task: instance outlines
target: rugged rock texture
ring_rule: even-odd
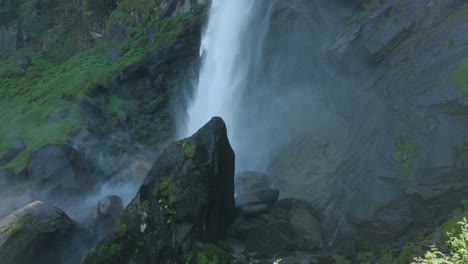
[[[190,138],[175,142],[166,147],[160,157],[155,163],[136,196],[126,209],[112,232],[84,259],[83,263],[148,263],[156,262],[160,263],[183,262],[186,254],[190,252],[195,241],[210,242],[224,239],[226,235],[226,229],[233,219],[235,210],[234,199],[234,154],[227,139],[225,123],[219,118],[214,118]]]
[[[240,220],[231,227],[229,233],[229,237],[241,241],[244,246],[245,252],[253,253],[257,257],[264,257],[268,258],[294,251],[317,251],[324,245],[320,228],[320,223],[317,217],[318,213],[307,202],[297,199],[286,199],[277,202],[269,212],[253,218],[247,218]]]
[[[89,233],[75,223],[61,210],[41,202],[34,202],[0,220],[0,262],[6,264],[25,264],[36,263],[40,264],[53,263],[78,263],[80,259],[87,250],[92,241]]]
[[[378,7],[360,14],[363,18],[353,22],[329,50],[327,57],[331,58],[335,73],[348,83],[326,81],[344,89],[329,87],[334,92],[319,92],[332,107],[328,108],[340,117],[320,128],[326,132],[335,125],[341,127],[329,133],[321,131],[297,138],[283,148],[272,166],[272,170],[282,194],[289,195],[295,194],[325,209],[324,229],[327,243],[336,246],[355,245],[356,240],[375,241],[378,246],[391,241],[396,244],[427,228],[432,228],[450,217],[450,213],[466,195],[461,191],[467,187],[467,172],[460,157],[465,157],[468,125],[461,116],[465,114],[466,93],[459,81],[464,58],[468,57],[467,33],[466,5],[464,1],[422,1],[381,1]],[[332,73],[330,80],[335,78]]]

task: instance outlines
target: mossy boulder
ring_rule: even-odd
[[[99,263],[180,263],[184,261],[184,256],[191,252],[195,241],[207,243],[225,239],[227,228],[233,220],[235,212],[234,193],[234,153],[227,138],[226,127],[221,118],[214,118],[191,137],[173,143],[166,147],[154,164],[136,196],[125,210],[123,215],[118,221],[112,232],[95,247],[83,261],[84,264]]]
[[[61,210],[50,205],[36,201],[16,211],[0,220],[0,263],[7,264],[23,264],[36,263],[40,264],[53,263],[77,263],[86,250],[86,245],[93,243],[89,233],[74,222]]]

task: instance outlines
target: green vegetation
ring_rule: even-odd
[[[359,251],[356,257],[355,262],[360,263],[366,264],[370,264],[370,258],[372,257],[373,253],[370,251]]]
[[[384,5],[389,0],[372,0],[367,2],[362,5],[362,9],[353,16],[347,24],[349,25],[363,21],[364,19],[370,15],[380,7]]]
[[[195,242],[192,251],[185,255],[185,263],[190,264],[227,264],[231,262],[231,256],[217,246],[213,244],[209,243]]]
[[[115,8],[117,7],[117,3],[113,0],[85,0],[84,5],[85,3],[85,8],[90,11],[93,11],[101,15],[104,14],[106,15],[110,15]]]
[[[124,220],[121,217],[117,222],[114,228],[114,230],[120,237],[124,237],[127,231],[127,227]]]
[[[393,153],[393,160],[398,164],[400,176],[404,178],[410,175],[412,171],[415,158],[419,149],[420,144],[417,138],[401,138],[394,144]]]
[[[452,151],[452,157],[454,161],[456,161],[460,160],[464,163],[461,164],[463,170],[468,170],[468,142],[463,142],[461,145],[457,146],[454,147]]]
[[[162,197],[162,202],[161,200],[160,205],[164,211],[164,212],[168,219],[168,223],[170,224],[174,223],[176,211],[175,213],[174,203],[178,200],[176,195],[172,190],[172,185],[174,181],[175,177],[173,172],[170,173],[170,174],[160,179],[160,193]]]
[[[193,143],[187,140],[180,140],[182,141],[178,141],[177,144],[183,150],[186,157],[189,158],[193,158],[195,154],[196,148],[196,147],[195,143]]]
[[[26,15],[21,28],[30,39],[26,47],[14,52],[0,51],[0,107],[2,114],[0,121],[3,125],[0,129],[0,159],[7,151],[7,145],[19,138],[25,142],[26,148],[13,160],[0,169],[11,169],[17,174],[26,167],[32,152],[46,145],[64,143],[74,134],[84,129],[87,123],[85,114],[77,103],[82,100],[100,100],[87,98],[87,91],[100,86],[107,87],[112,80],[131,67],[138,67],[145,63],[149,52],[162,43],[175,41],[180,34],[195,22],[199,22],[203,15],[190,12],[167,18],[163,20],[158,20],[161,11],[156,1],[142,0],[122,0],[117,7],[114,0],[99,1],[95,0],[87,0],[83,2],[85,8],[91,12],[83,14],[81,3],[70,1],[53,2],[42,0],[26,0],[19,3],[8,0],[0,0],[0,14],[9,13],[14,5],[18,15]],[[94,22],[93,14],[104,13],[111,15],[106,25],[118,22],[120,15],[131,21],[125,25],[126,37],[122,36],[124,41],[120,43],[116,40],[93,40],[88,32],[89,24]],[[110,94],[106,100],[98,104],[107,119],[117,127],[130,113],[138,111],[139,106],[136,102]],[[67,107],[69,114],[65,119],[55,124],[47,124],[49,113],[60,106]],[[25,70],[18,65],[18,59],[23,56],[31,58],[32,64]],[[142,108],[156,107],[166,100],[162,94]],[[114,47],[121,48],[121,56],[112,63],[110,53]],[[153,41],[149,43],[150,26],[155,24],[158,33]]]
[[[9,231],[9,236],[12,236],[16,234],[20,231],[23,230],[26,225],[30,225],[34,223],[35,219],[35,217],[31,214],[26,214],[22,216],[13,224]]]
[[[463,93],[464,96],[468,96],[468,58],[463,58],[465,59],[461,60],[456,70],[452,73],[451,78],[451,80],[454,85],[459,91]]]
[[[0,128],[0,157],[6,152],[6,145],[18,138],[23,139],[26,145],[26,149],[18,155],[16,159],[1,168],[11,168],[17,173],[26,167],[31,152],[48,144],[57,144],[66,141],[72,134],[80,131],[85,126],[81,111],[78,106],[63,98],[72,98],[85,97],[85,91],[97,85],[106,85],[108,81],[110,72],[110,61],[100,49],[92,49],[79,54],[62,64],[55,65],[43,55],[37,54],[30,50],[20,50],[18,54],[28,54],[32,57],[33,65],[19,77],[16,63],[18,55],[10,53],[1,53],[0,57],[7,63],[2,63],[0,67],[0,84],[2,88],[0,96],[0,107],[4,110],[0,120],[5,125]],[[69,110],[68,117],[57,124],[47,124],[49,114],[60,106],[66,106]]]
[[[426,252],[423,257],[419,257],[415,258],[413,263],[418,264],[449,264],[468,263],[468,222],[464,216],[463,220],[458,222],[459,230],[458,235],[454,233],[447,233],[448,239],[447,243],[451,253],[447,253],[441,252],[436,246],[432,246],[431,250]]]
[[[335,264],[351,264],[351,261],[347,260],[344,256],[340,255],[336,255],[334,256]]]

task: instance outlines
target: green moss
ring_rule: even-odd
[[[226,264],[231,263],[232,258],[229,254],[214,244],[208,243],[197,242],[194,243],[191,253],[190,252],[185,255],[185,262],[188,264]]]
[[[6,146],[17,138],[24,139],[26,148],[17,158],[0,169],[11,168],[17,173],[26,167],[31,152],[45,145],[61,143],[69,139],[71,135],[83,129],[85,122],[80,108],[72,102],[67,101],[64,97],[73,98],[84,96],[87,89],[100,85],[107,85],[111,71],[111,64],[109,59],[102,50],[96,48],[78,54],[61,64],[54,64],[52,60],[46,56],[28,49],[21,50],[16,53],[0,53],[0,58],[5,58],[5,64],[1,63],[0,70],[0,85],[2,89],[0,93],[0,107],[4,111],[0,117],[0,122],[8,125],[0,126],[0,156],[6,152]],[[11,69],[19,68],[16,61],[21,54],[31,56],[33,64],[20,77],[10,75]],[[60,106],[66,106],[69,110],[69,116],[60,122],[52,125],[47,124],[49,113]]]
[[[114,228],[115,233],[121,237],[124,237],[127,231],[127,227],[123,219],[121,217],[117,222]]]
[[[34,224],[34,222],[36,218],[31,214],[25,214],[18,219],[9,230],[9,236],[12,236],[16,234],[25,228],[25,226]]]
[[[463,58],[465,59],[461,60],[456,69],[452,74],[451,76],[451,80],[454,85],[463,95],[467,96],[468,94],[468,58]]]
[[[175,177],[173,173],[172,172],[160,179],[160,193],[162,197],[162,202],[161,200],[160,204],[163,209],[165,214],[168,219],[168,223],[172,224],[174,222],[176,211],[175,213],[175,208],[174,204],[177,200],[177,196],[176,195],[172,190],[172,185],[174,181]]]
[[[415,255],[415,249],[416,247],[414,243],[410,242],[408,244],[407,242],[401,250],[397,258],[396,259],[396,263],[410,263]]]
[[[397,164],[399,168],[399,173],[401,177],[406,177],[410,175],[412,171],[415,158],[419,149],[420,144],[418,138],[401,138],[394,144],[393,153],[393,159]]]
[[[178,141],[177,144],[183,150],[186,157],[189,158],[193,158],[195,154],[196,150],[196,145],[188,140],[180,140],[182,141]]]
[[[344,256],[340,255],[336,255],[334,256],[335,264],[351,264],[351,261],[347,260]]]
[[[356,258],[355,262],[360,263],[366,264],[370,264],[371,262],[371,258],[373,255],[374,254],[370,251],[359,251],[356,257]]]
[[[463,142],[461,145],[457,146],[454,147],[452,151],[452,159],[455,161],[461,160],[462,162],[461,167],[462,165],[462,169],[467,170],[468,170],[468,142]]]
[[[149,202],[150,201],[146,200],[144,202],[143,200],[142,206],[143,210],[148,211],[150,211],[150,207]]]

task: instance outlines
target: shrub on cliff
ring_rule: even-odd
[[[448,243],[449,248],[451,252],[447,254],[442,252],[438,249],[435,246],[422,257],[415,258],[413,264],[442,264],[463,263],[468,264],[468,222],[466,218],[463,218],[463,221],[459,222],[461,228],[461,232],[457,235],[452,233],[448,233],[449,238]]]

